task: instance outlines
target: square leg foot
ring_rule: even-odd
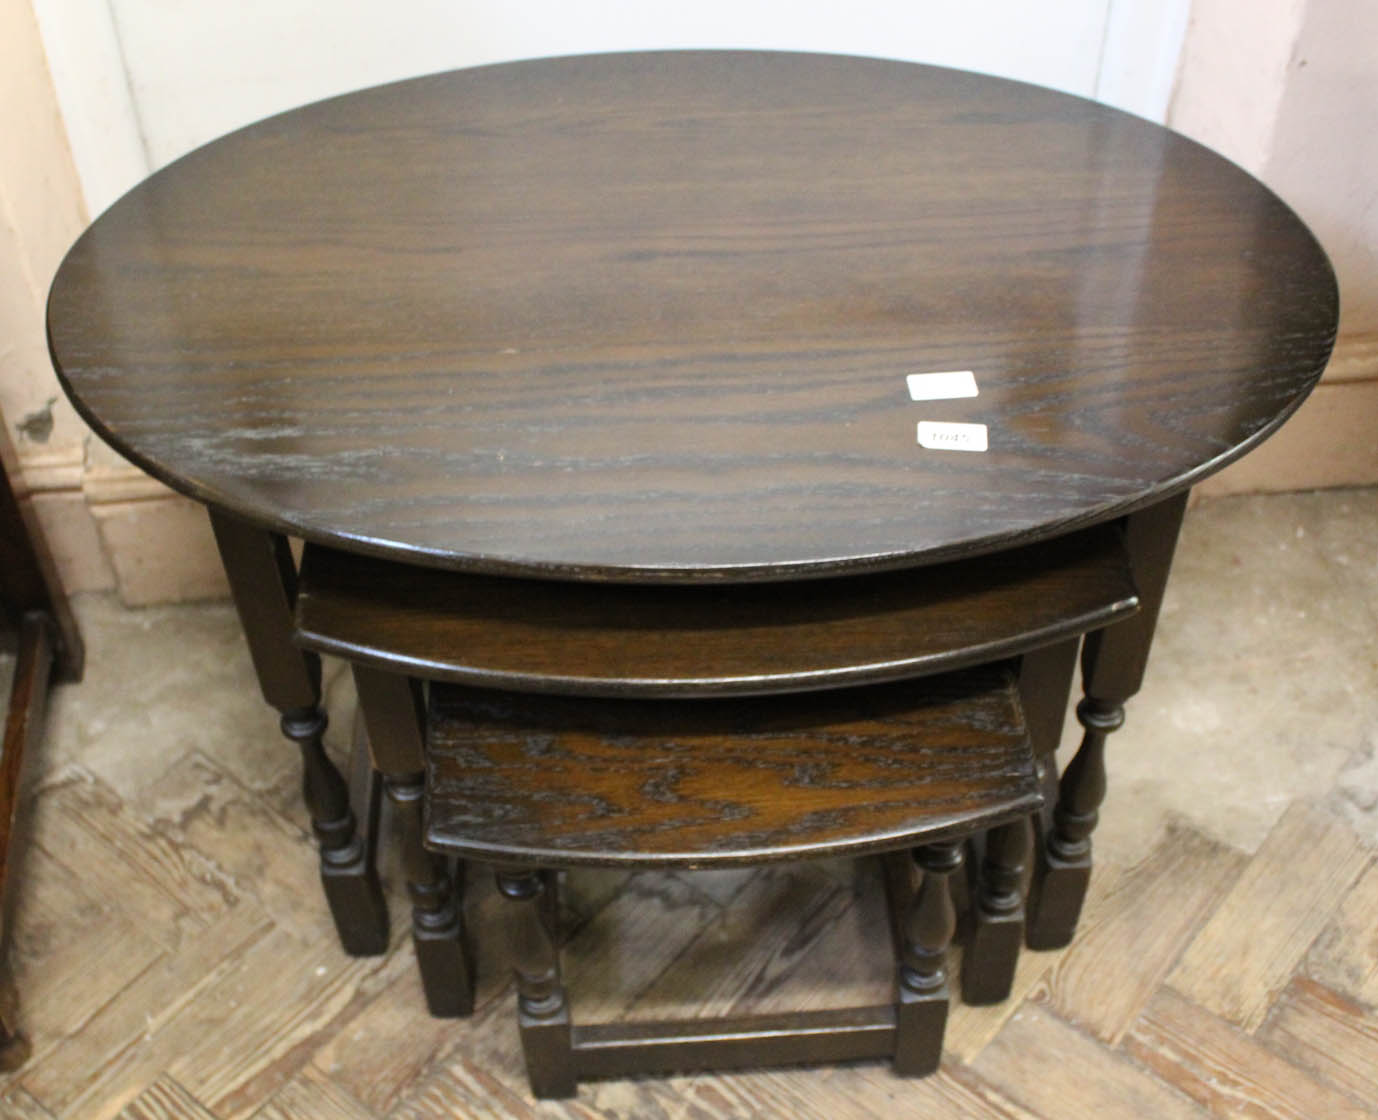
[[[474,959],[462,924],[458,921],[439,929],[413,929],[413,940],[417,962],[430,1015],[441,1018],[458,1018],[470,1015],[474,1007]]]
[[[977,913],[974,917],[971,933],[962,958],[962,999],[965,1004],[978,1006],[1000,1003],[1009,996],[1024,939],[1024,919],[1022,914],[998,917]]]
[[[1083,903],[1088,889],[1091,871],[1090,863],[1067,864],[1048,861],[1040,866],[1034,880],[1030,895],[1026,942],[1030,949],[1047,950],[1062,948],[1069,945],[1075,935]]]
[[[362,856],[356,861],[344,864],[322,864],[321,877],[325,895],[343,950],[351,956],[372,956],[386,953],[389,943],[389,921],[386,903],[380,881],[371,861]]]
[[[939,1068],[949,1003],[949,993],[945,985],[936,991],[920,994],[902,988],[897,1001],[897,1027],[894,1066],[895,1073],[900,1076],[911,1077],[924,1076],[933,1073]]]
[[[529,1080],[533,1095],[539,1099],[568,1099],[577,1095],[577,1074],[572,1044],[572,1030],[566,1001],[555,1014],[537,1017],[519,1008],[518,1023]]]

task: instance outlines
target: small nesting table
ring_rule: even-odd
[[[734,605],[701,635],[739,626],[788,663],[793,620],[840,644],[789,686],[820,690],[844,683],[846,625],[828,628],[829,583],[874,577],[921,596],[939,568],[970,571],[976,598],[1027,585],[1024,548],[1062,542],[1074,565],[1092,562],[1102,526],[1120,543],[1137,613],[1003,620],[1009,640],[980,659],[1017,658],[1034,754],[1048,760],[1080,647],[1085,742],[1059,781],[1045,766],[1053,810],[1040,824],[1029,943],[1050,946],[1070,938],[1090,867],[1090,837],[1104,785],[1103,745],[1141,681],[1189,486],[1258,444],[1297,408],[1321,373],[1334,339],[1338,296],[1326,256],[1298,218],[1265,187],[1214,154],[1155,125],[1084,100],[995,78],[882,60],[760,52],[655,52],[532,61],[433,75],[318,103],[250,126],[178,160],[116,203],[78,240],[56,275],[47,312],[54,364],[77,409],[119,452],[208,507],[264,694],[300,749],[328,899],[350,951],[380,950],[387,930],[371,862],[368,797],[351,808],[346,783],[322,750],[318,655],[293,644],[299,586],[287,537],[342,555],[359,605],[444,581],[507,580],[469,605],[475,643],[491,614],[506,626],[503,672],[536,674],[515,638],[550,606],[616,587],[669,596],[656,656],[674,656],[673,613],[720,590]],[[478,663],[425,650],[437,598],[416,601],[388,654],[417,658],[409,671],[355,651],[375,711],[406,712],[405,680]],[[453,892],[439,863],[418,857],[411,867],[418,925],[454,971]],[[415,806],[424,787],[419,746],[399,733],[371,744],[397,804]],[[618,618],[601,611],[568,638],[591,673],[635,681],[641,667],[609,662]],[[892,680],[923,677],[959,644],[935,629],[875,666]],[[901,592],[871,616],[877,642],[906,615]],[[323,649],[344,630],[317,627]]]
[[[903,1076],[932,1073],[940,1062],[949,997],[945,954],[957,923],[951,878],[962,866],[962,844],[981,833],[1019,828],[1038,803],[1038,783],[1012,666],[988,666],[924,680],[764,699],[641,701],[529,696],[441,686],[432,689],[428,727],[428,841],[433,848],[500,866],[496,883],[507,900],[515,962],[518,1020],[532,1089],[540,1097],[572,1096],[579,1078],[888,1057]],[[762,863],[879,851],[898,854],[887,880],[895,951],[894,993],[890,1004],[720,1018],[586,1025],[573,1023],[560,965],[558,868],[613,865],[654,870]],[[917,891],[911,883],[910,848],[919,878]],[[973,968],[1000,966],[986,954]],[[1019,877],[1019,864],[993,869]]]

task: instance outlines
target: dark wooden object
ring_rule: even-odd
[[[945,960],[956,922],[948,878],[960,867],[965,837],[981,829],[1027,818],[1041,797],[1011,667],[995,666],[922,680],[791,696],[679,701],[535,696],[432,685],[427,746],[427,843],[434,849],[499,865],[498,888],[512,903],[519,1025],[535,1095],[571,1096],[580,1077],[892,1056],[898,1073],[918,1076],[938,1068],[949,997]],[[895,1002],[887,1006],[779,1015],[580,1027],[572,1022],[560,972],[556,866],[699,867],[912,848],[919,872],[918,888],[892,875],[892,920],[898,943]]]
[[[280,712],[282,733],[300,748],[303,766],[303,794],[319,846],[321,879],[343,947],[353,955],[371,955],[387,951],[387,916],[381,886],[364,837],[360,835],[345,780],[325,752],[322,741],[327,719],[320,705],[320,662],[316,654],[299,650],[292,642],[296,573],[286,539],[214,509],[210,520],[265,700]]]
[[[1063,773],[1051,819],[1040,820],[1039,860],[1031,886],[1027,938],[1030,948],[1056,948],[1068,944],[1074,935],[1091,873],[1091,836],[1106,786],[1104,751],[1107,735],[1124,724],[1124,704],[1141,686],[1188,496],[1181,494],[1135,514],[1126,520],[1126,540],[1140,597],[1141,610],[1132,618],[1086,636],[1082,651],[1084,698],[1077,707],[1077,716],[1086,731],[1078,751]]]
[[[1069,937],[1084,890],[1105,733],[1142,675],[1178,515],[1188,486],[1255,446],[1297,409],[1321,373],[1333,342],[1339,299],[1327,258],[1294,213],[1259,182],[1187,139],[1104,106],[1000,79],[881,60],[750,52],[681,52],[547,59],[423,77],[308,106],[243,129],[167,167],[108,210],[67,254],[50,293],[48,324],[53,362],[77,410],[121,452],[211,508],[264,691],[304,753],[307,792],[338,925],[357,946],[383,936],[372,872],[337,776],[324,757],[314,660],[286,647],[294,588],[282,534],[400,564],[529,579],[642,584],[799,581],[773,601],[817,640],[794,649],[784,631],[753,642],[777,658],[751,672],[705,657],[725,644],[707,628],[667,628],[656,667],[625,660],[555,676],[582,640],[603,659],[616,644],[573,626],[564,638],[516,604],[559,604],[561,589],[495,592],[492,642],[477,660],[437,645],[405,583],[374,589],[408,611],[349,615],[311,615],[311,635],[374,668],[517,688],[695,694],[844,684],[954,665],[937,641],[886,669],[879,623],[869,661],[843,646],[849,623],[809,613],[818,578],[919,569],[1016,549],[1119,520],[1149,609],[1141,622],[1113,622],[1083,652],[1088,746],[1037,834],[1027,936],[1032,945]],[[1072,628],[1014,623],[983,656],[1023,655],[1023,689],[1037,751],[1046,761]],[[1016,920],[1002,908],[1020,845],[1006,834],[986,840],[973,962]],[[918,419],[987,424],[988,452],[929,451],[915,443]],[[979,396],[914,404],[906,374],[972,369]],[[680,652],[708,668],[675,676]],[[653,606],[644,617],[670,624],[676,608]]]
[[[860,689],[772,697],[695,701],[652,701],[549,697],[433,685],[427,759],[429,798],[427,843],[438,850],[491,863],[549,865],[644,864],[687,866],[809,858],[906,846],[954,831],[967,833],[973,817],[1011,819],[1038,800],[1024,783],[1029,747],[1017,701],[1004,690],[1009,673],[971,669],[965,673]]]
[[[0,416],[0,614],[8,626],[18,630],[25,616],[34,612],[48,617],[52,628],[50,642],[55,678],[60,681],[80,681],[84,663],[84,647],[72,610],[36,514],[23,487],[23,476],[4,421]]]
[[[901,1075],[921,1075],[936,1071],[940,1062],[950,995],[948,986],[947,955],[956,927],[956,915],[952,900],[951,878],[962,866],[962,843],[960,839],[924,844],[912,853],[920,874],[919,887],[901,920],[900,965],[898,981],[895,1069]]]
[[[15,840],[23,762],[37,745],[42,729],[50,674],[54,659],[54,634],[51,621],[40,612],[25,614],[20,627],[18,653],[6,717],[0,767],[0,907],[7,911],[11,864],[18,862],[12,850]],[[0,974],[0,1071],[15,1070],[29,1058],[30,1044],[18,1028],[19,998],[5,959]],[[3,913],[0,937],[7,939],[9,927],[8,913]],[[7,940],[0,944],[0,952],[8,954]]]
[[[410,775],[421,759],[414,692],[406,676],[504,686],[538,693],[645,698],[641,706],[618,705],[618,718],[639,719],[632,733],[645,738],[656,725],[676,736],[699,729],[708,711],[730,720],[732,711],[664,699],[790,692],[927,674],[1023,652],[1018,683],[1036,754],[1049,756],[1058,744],[1079,634],[1129,616],[1138,604],[1120,526],[1107,525],[989,557],[909,571],[777,585],[643,587],[529,581],[437,571],[306,545],[296,597],[297,641],[312,651],[344,656],[354,664],[362,702],[382,748],[377,765],[389,770],[388,788],[420,790]],[[1023,936],[1023,866],[1015,868],[1019,892],[1013,896],[1000,867],[977,858],[972,866],[987,873],[973,893],[984,905],[968,906],[964,877],[952,879],[972,926],[963,968],[968,1000],[995,1001],[1009,988]],[[431,1007],[450,1006],[467,988],[462,961],[430,966],[421,961]],[[553,702],[493,693],[519,723]],[[802,713],[834,701],[821,697],[788,701]],[[570,708],[595,722],[606,717],[587,703]],[[1016,860],[1004,828],[995,849]],[[533,822],[534,833],[564,827],[553,822]],[[576,770],[569,780],[584,783],[589,776]],[[418,899],[417,922],[428,912]]]
[[[497,872],[498,891],[515,905],[511,926],[514,968],[518,1002],[518,1024],[533,1093],[540,1098],[564,1098],[575,1094],[579,1072],[575,1063],[573,1029],[560,966],[558,878],[554,872],[526,868]]]
[[[468,1015],[473,1009],[473,958],[464,930],[460,903],[462,887],[443,856],[428,850],[422,844],[422,809],[425,761],[423,699],[418,681],[356,665],[354,671],[362,719],[367,731],[374,770],[382,775],[384,790],[402,830],[403,860],[413,907],[413,941],[429,1009],[434,1016],[452,1017]]]
[[[1273,192],[1189,139],[1104,106],[1015,82],[892,61],[758,52],[680,52],[545,59],[423,77],[311,105],[243,129],[175,162],[116,203],[77,242],[58,271],[48,307],[53,359],[76,406],[106,440],[175,488],[268,529],[414,564],[526,576],[646,582],[767,580],[917,566],[1020,545],[1154,504],[1255,446],[1298,406],[1323,369],[1334,335],[1338,295],[1324,252]],[[933,452],[916,444],[917,420],[978,421],[990,430],[988,453]],[[914,404],[904,388],[910,372],[973,369],[979,397]]]
[[[1026,817],[1002,825],[988,833],[979,849],[980,859],[973,861],[973,878],[975,885],[970,902],[972,926],[963,957],[962,994],[964,1003],[975,1005],[999,1003],[1009,995],[1025,934],[1025,903],[1026,875],[1031,848],[1031,823]]]
[[[1026,933],[1026,895],[1032,870],[1029,822],[1009,822],[984,837],[972,838],[968,852],[969,879],[954,879],[959,911],[968,919],[962,963],[962,993],[965,1003],[977,1005],[1000,1002],[1008,996]],[[1031,651],[1021,658],[1019,680],[1021,698],[1047,807],[1057,800],[1056,750],[1060,740],[1081,641],[1073,639]]]
[[[510,690],[599,695],[681,696],[753,694],[827,688],[925,675],[1006,657],[1094,630],[1131,615],[1138,605],[1121,531],[1112,524],[988,557],[912,571],[786,584],[706,587],[645,587],[541,582],[427,570],[308,545],[304,553],[297,611],[297,640],[307,648],[398,673]]]
[[[18,831],[22,769],[41,737],[50,679],[80,680],[85,652],[74,616],[32,507],[24,498],[20,469],[4,419],[0,415],[0,609],[7,624],[18,632],[17,656],[0,750],[0,955],[7,952],[8,919],[7,906],[12,871],[20,861],[15,842]],[[26,1060],[30,1046],[18,1029],[18,999],[7,966],[0,964],[0,1070],[13,1070]]]

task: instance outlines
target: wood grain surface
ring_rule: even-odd
[[[1292,980],[1258,1033],[1260,1038],[1314,1075],[1349,1092],[1356,1099],[1378,1104],[1378,1065],[1373,1060],[1378,1051],[1378,1014],[1371,1006],[1330,989],[1311,978],[1303,976]]]
[[[1246,862],[1236,851],[1182,827],[1170,826],[1156,846],[1134,867],[1125,872],[1078,928],[1075,947],[1050,971],[1045,982],[1047,1003],[1061,1016],[1107,1044],[1116,1047],[1214,907],[1244,871]]]
[[[309,545],[304,554],[296,606],[297,640],[308,648],[405,675],[504,689],[572,694],[663,696],[744,695],[836,687],[926,675],[1013,655],[1120,620],[1135,610],[1137,595],[1121,535],[1115,526],[1101,527],[979,559],[902,572],[767,585],[641,586],[526,580],[428,570]]]
[[[1310,1076],[1294,1062],[1294,1053],[1284,1048],[1271,1049],[1182,996],[1171,986],[1165,986],[1150,1000],[1126,1041],[1124,1051],[1144,1069],[1196,1101],[1207,1116],[1264,1116],[1299,1120],[1369,1120],[1373,1115],[1372,1100],[1356,1099]]]
[[[427,763],[427,845],[435,849],[500,863],[693,866],[806,858],[905,847],[964,833],[1030,812],[1041,803],[1012,673],[999,666],[911,682],[784,697],[659,701],[540,697],[435,684],[431,691]]]
[[[1167,977],[1167,983],[1219,1017],[1252,1033],[1261,1025],[1270,1007],[1316,938],[1322,934],[1339,904],[1370,863],[1372,854],[1355,839],[1352,831],[1311,806],[1298,802],[1289,806],[1244,874],[1239,877]]]
[[[1062,532],[1156,501],[1244,453],[1298,406],[1321,371],[1332,344],[1338,301],[1332,271],[1314,239],[1282,201],[1230,163],[1156,125],[1074,97],[994,78],[882,60],[745,52],[677,52],[546,59],[429,76],[322,102],[245,128],[168,166],[105,213],[70,251],[52,286],[48,324],[54,362],[78,409],[114,447],[177,489],[264,525],[327,544],[445,568],[634,582],[769,579],[930,563]],[[928,451],[915,441],[918,420],[988,424],[988,452]],[[916,404],[905,391],[907,373],[971,369],[979,396]]]

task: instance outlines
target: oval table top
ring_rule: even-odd
[[[1242,454],[1290,415],[1320,375],[1334,339],[1338,295],[1328,260],[1302,222],[1270,191],[1219,156],[1156,125],[1085,100],[1006,80],[906,63],[820,55],[738,52],[669,52],[546,59],[438,74],[350,94],[269,118],[201,148],[154,175],[101,216],[70,250],[53,283],[47,316],[53,361],[78,410],[115,448],[177,490],[271,528],[342,548],[440,567],[517,575],[639,582],[778,579],[927,564],[1060,534],[1156,502]],[[908,375],[962,371],[972,376],[919,381],[939,399],[911,400]],[[919,422],[939,424],[923,446]]]

